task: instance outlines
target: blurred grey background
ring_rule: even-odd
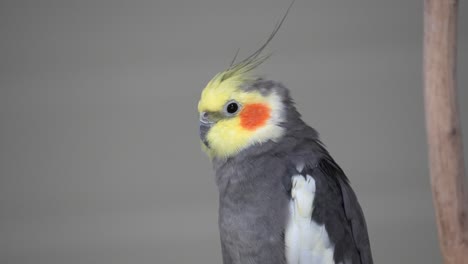
[[[289,4],[289,0],[132,0],[79,0],[2,1],[0,7],[0,264],[149,263],[221,263],[217,221],[217,191],[208,158],[200,151],[196,106],[201,90],[214,74],[225,68],[239,47],[243,56],[253,51],[268,35]],[[269,48],[276,53],[258,72],[269,78],[281,81],[290,88],[304,119],[318,130],[330,151],[351,179],[366,215],[376,263],[440,263],[427,166],[421,74],[422,50],[422,1],[356,0],[352,1],[320,0],[315,1],[297,0],[285,24]],[[460,0],[459,41],[459,94],[466,147],[468,140],[468,4]]]

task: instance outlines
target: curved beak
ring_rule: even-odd
[[[206,146],[209,148],[209,144],[206,138],[206,136],[208,133],[210,129],[215,123],[209,119],[209,117],[208,113],[204,112],[203,111],[200,115],[199,130],[200,134],[200,138],[205,145]]]

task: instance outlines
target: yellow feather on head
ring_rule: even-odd
[[[262,52],[278,31],[285,19],[294,1],[293,0],[286,12],[266,41],[260,48],[248,57],[235,64],[237,53],[228,69],[217,74],[207,85],[202,92],[198,106],[198,110],[201,116],[208,113],[218,117],[216,121],[211,126],[204,139],[203,149],[207,152],[210,157],[224,158],[235,155],[245,148],[254,144],[258,144],[270,140],[275,140],[283,135],[283,128],[277,125],[282,121],[282,107],[281,99],[275,92],[268,95],[263,95],[259,92],[254,90],[248,91],[241,89],[258,79],[251,75],[251,71],[260,65],[269,58],[270,54],[260,56]],[[262,125],[254,128],[245,125],[246,122],[242,118],[247,106],[258,106],[262,109],[268,109],[268,117]],[[231,116],[223,116],[223,111],[228,103],[235,102],[244,107],[237,115]]]

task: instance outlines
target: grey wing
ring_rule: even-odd
[[[347,258],[351,263],[372,264],[373,262],[367,228],[364,216],[360,205],[355,194],[350,185],[343,171],[329,155],[325,155],[320,161],[312,174],[321,181],[326,183],[326,189],[329,188],[330,193],[335,193],[338,199],[330,206],[337,208],[328,208],[335,212],[334,216],[325,212],[326,209],[322,205],[322,216],[319,211],[315,216],[321,220],[332,229],[341,229],[337,232],[332,230],[330,232],[331,240],[336,243],[335,252],[335,262],[340,259],[346,263]],[[330,201],[334,197],[328,197],[328,199],[322,202]],[[339,225],[344,225],[340,228]]]

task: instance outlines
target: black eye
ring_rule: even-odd
[[[239,109],[239,105],[236,103],[234,102],[232,102],[228,104],[226,108],[227,113],[232,114],[236,113],[238,110]]]

